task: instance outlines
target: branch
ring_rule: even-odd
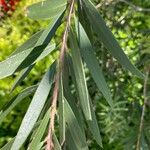
[[[149,68],[148,71],[147,70],[146,75],[144,83],[144,92],[143,90],[144,98],[144,104],[142,109],[142,113],[140,123],[139,129],[137,142],[136,146],[136,150],[140,150],[141,141],[140,143],[141,139],[142,133],[144,125],[144,118],[146,109],[147,101],[148,103],[147,90],[147,86],[150,70]]]
[[[133,4],[130,2],[126,0],[117,0],[116,3],[116,4],[120,2],[122,2],[128,5],[134,9],[135,11],[142,12],[150,12],[150,9],[148,8],[143,8]],[[96,6],[97,9],[101,7],[103,7],[101,6],[105,3],[103,2],[101,2],[97,5]],[[108,0],[104,2],[107,3],[110,5],[111,2],[113,2],[113,0],[111,1]]]
[[[58,67],[57,73],[55,79],[55,84],[52,98],[52,102],[50,116],[50,121],[48,134],[46,140],[47,140],[47,144],[46,149],[48,150],[52,150],[54,146],[53,144],[53,140],[52,138],[54,129],[55,115],[56,115],[57,103],[59,87],[59,80],[61,76],[63,68],[64,62],[64,58],[65,54],[66,44],[68,35],[69,27],[70,29],[71,15],[73,11],[74,1],[75,0],[72,0],[70,4],[69,14],[68,14],[66,27],[64,32],[63,37],[62,44],[60,52]]]
[[[119,0],[120,2],[124,2],[125,3],[134,9],[136,10],[134,11],[145,12],[150,12],[150,9],[148,8],[144,8],[137,6],[126,0]]]

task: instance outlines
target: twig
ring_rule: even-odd
[[[70,4],[69,14],[68,14],[66,27],[63,35],[62,45],[61,47],[59,59],[58,69],[55,79],[55,83],[52,99],[52,104],[51,106],[50,119],[51,117],[50,122],[49,129],[47,137],[47,142],[46,149],[48,150],[52,150],[54,146],[53,144],[53,140],[52,138],[54,129],[55,115],[56,115],[57,103],[59,87],[59,80],[62,73],[64,62],[65,51],[66,45],[68,35],[69,27],[70,29],[71,19],[71,15],[73,11],[74,1],[75,0],[72,0]]]
[[[136,150],[140,150],[141,141],[140,143],[141,139],[142,133],[144,125],[144,118],[146,109],[147,101],[148,103],[147,90],[147,86],[149,75],[150,69],[148,69],[148,72],[147,70],[146,75],[144,83],[144,88],[143,92],[144,96],[144,104],[142,109],[142,113],[140,123],[139,129],[137,142],[136,146]]]
[[[120,2],[124,2],[125,3],[131,7],[136,11],[141,12],[150,12],[150,9],[148,8],[144,8],[137,6],[126,0],[119,0]]]
[[[120,0],[116,1],[116,4],[120,2],[122,2],[128,5],[134,9],[135,11],[142,12],[150,12],[150,9],[148,8],[143,8],[133,4],[130,2],[126,0]],[[100,3],[96,5],[96,7],[97,9],[101,7],[102,7],[102,6],[104,3],[105,2],[100,2]],[[111,1],[112,3],[113,1],[106,0],[105,3],[106,3],[107,1],[110,5]]]

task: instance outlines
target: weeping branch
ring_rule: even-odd
[[[57,103],[59,88],[59,80],[61,76],[64,64],[64,60],[66,47],[67,40],[69,29],[70,29],[71,19],[72,11],[73,13],[74,0],[72,0],[70,4],[69,11],[69,13],[67,17],[67,22],[63,36],[62,44],[60,52],[60,54],[58,62],[58,68],[57,73],[55,77],[55,83],[52,99],[51,109],[50,116],[50,120],[49,129],[47,137],[47,144],[46,149],[48,150],[52,150],[54,146],[52,136],[53,136],[54,128],[55,117],[57,110]]]
[[[136,146],[136,150],[140,150],[141,141],[140,143],[141,139],[142,133],[144,125],[144,119],[146,108],[147,102],[148,104],[147,90],[147,86],[150,70],[149,68],[148,71],[147,70],[146,75],[144,83],[144,88],[143,92],[144,96],[144,104],[142,109],[142,113],[140,123],[139,129],[137,142]]]

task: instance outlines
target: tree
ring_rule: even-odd
[[[20,47],[6,60],[0,63],[0,78],[6,77],[18,71],[23,70],[12,88],[12,92],[16,88],[23,79],[27,76],[34,66],[36,62],[42,59],[56,49],[56,44],[52,41],[51,41],[54,36],[56,31],[63,22],[65,24],[65,28],[62,39],[59,56],[46,72],[39,85],[35,85],[26,89],[13,98],[8,105],[4,107],[0,115],[0,123],[14,106],[18,104],[23,98],[29,96],[31,93],[36,92],[35,93],[18,132],[17,136],[9,143],[5,146],[9,146],[13,150],[21,148],[21,147],[28,138],[28,149],[39,149],[44,146],[48,149],[59,149],[67,147],[69,149],[88,149],[88,145],[86,141],[86,130],[89,129],[97,143],[102,146],[101,136],[93,107],[93,103],[88,92],[84,63],[89,71],[98,88],[102,93],[108,103],[113,110],[114,104],[112,100],[111,93],[107,85],[95,54],[94,41],[96,36],[106,48],[118,61],[122,66],[134,74],[141,78],[144,78],[143,74],[133,65],[131,63],[106,25],[104,21],[92,3],[87,0],[74,1],[74,0],[67,1],[63,0],[53,1],[46,1],[43,1],[28,7],[27,13],[30,18],[37,19],[46,19],[50,20],[48,27],[44,30],[38,32],[34,35],[25,43]],[[55,127],[57,132],[53,132]],[[57,120],[56,118],[56,114],[58,114]],[[74,92],[71,91],[73,87]]]

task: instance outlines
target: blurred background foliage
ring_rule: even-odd
[[[111,90],[115,104],[112,110],[106,103],[100,92],[96,90],[96,86],[89,74],[88,70],[86,70],[87,80],[90,94],[95,105],[95,108],[103,140],[104,150],[130,150],[135,149],[138,133],[144,97],[143,94],[143,87],[144,81],[133,76],[124,70],[122,68],[111,55],[107,55],[107,51],[95,37],[94,42],[96,53],[103,70],[107,82]],[[150,68],[150,0],[93,0],[97,8],[104,18],[107,24],[132,62],[144,73]],[[48,21],[33,21],[25,16],[26,13],[25,8],[29,5],[40,0],[19,0],[13,10],[6,11],[0,6],[0,55],[0,61],[4,60],[8,55],[37,31],[43,28],[47,25]],[[17,73],[12,76],[2,80],[0,80],[0,108],[14,95],[27,86],[38,83],[49,64],[54,61],[54,57],[58,55],[56,52],[39,62],[38,62],[30,74],[13,93],[10,94],[11,87],[18,73]],[[0,126],[0,147],[3,145],[16,135],[19,126],[30,100],[30,97],[26,99],[11,112]],[[142,139],[143,150],[150,149],[150,121],[149,117],[150,113],[150,103],[147,103],[144,128]],[[63,24],[57,32],[54,40],[58,44],[61,40],[61,34],[63,30]],[[91,150],[96,150],[101,148],[93,141],[89,141],[89,143]],[[150,81],[149,79],[148,84],[149,91],[147,93],[150,97]],[[100,44],[102,48],[98,48]]]

